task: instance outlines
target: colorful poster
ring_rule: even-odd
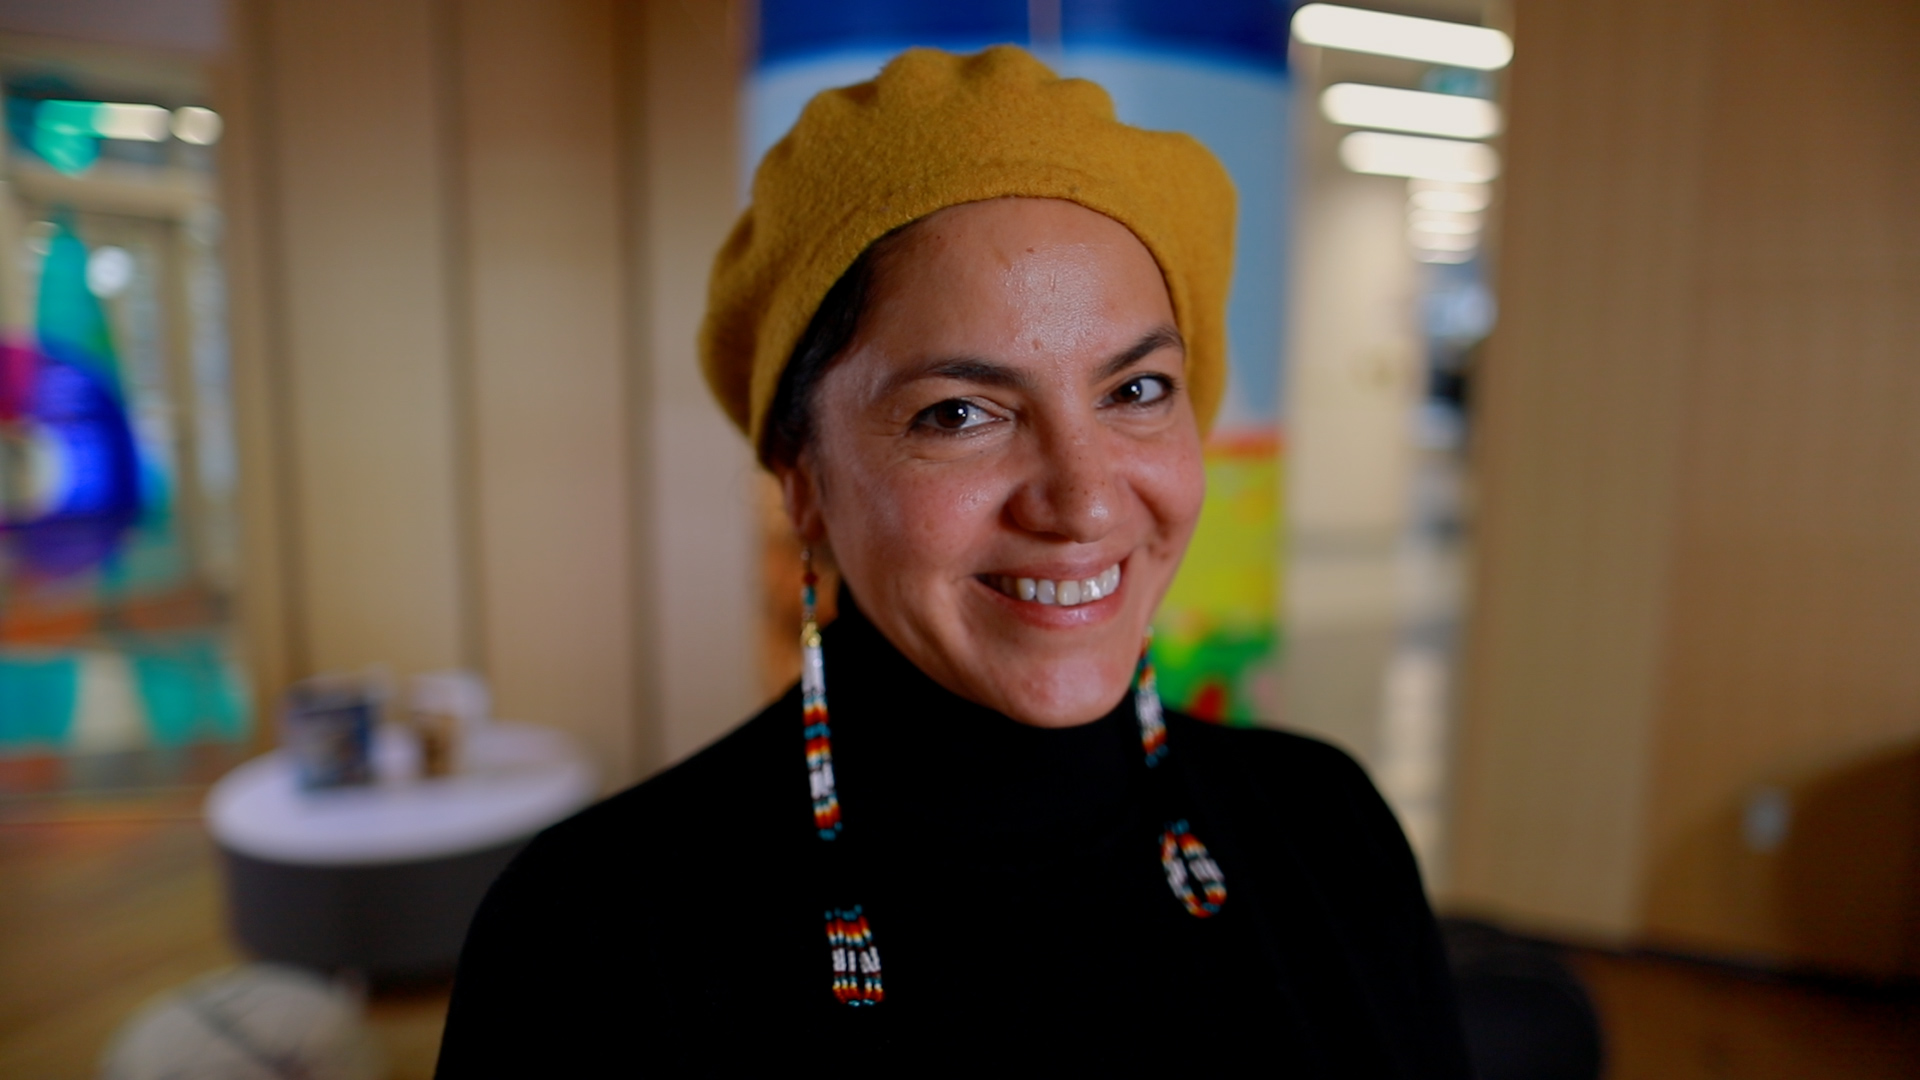
[[[19,268],[0,282],[0,477],[0,765],[0,792],[21,776],[20,766],[49,756],[175,750],[202,743],[242,743],[249,731],[248,702],[230,637],[234,492],[222,297],[210,145],[217,140],[217,116],[200,105],[95,100],[63,77],[35,76],[16,66],[5,79],[5,180],[71,176],[54,202],[28,183],[1,184],[0,253]],[[198,200],[155,199],[152,209],[129,210],[119,192],[144,186]]]

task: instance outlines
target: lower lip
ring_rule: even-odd
[[[1123,562],[1120,582],[1112,593],[1098,600],[1065,607],[1020,600],[1009,596],[978,578],[973,579],[975,585],[1010,613],[1029,625],[1050,629],[1084,627],[1104,622],[1118,614],[1130,577],[1127,565]]]

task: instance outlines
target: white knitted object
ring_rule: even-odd
[[[208,975],[148,1001],[119,1029],[101,1061],[103,1080],[373,1080],[385,1072],[356,997],[308,971],[283,965],[255,963]]]

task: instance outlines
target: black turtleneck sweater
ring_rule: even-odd
[[[1068,730],[1031,728],[949,694],[901,657],[845,594],[824,646],[833,753],[845,831],[833,842],[819,840],[812,820],[798,688],[697,756],[540,834],[501,875],[474,919],[460,963],[438,1069],[441,1077],[725,1073],[746,1066],[846,1075],[1164,1065],[1299,1077],[1468,1077],[1446,963],[1414,862],[1394,818],[1353,760],[1323,743],[1277,731],[1224,728],[1169,714],[1169,758],[1152,771],[1145,767],[1131,693],[1105,718]],[[885,1002],[855,1009],[833,998],[824,911],[861,904],[884,964]],[[1215,917],[1193,918],[1169,890],[1157,843],[1169,816],[1187,819],[1225,873],[1228,900]]]

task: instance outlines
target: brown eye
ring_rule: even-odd
[[[1166,379],[1156,376],[1143,376],[1128,381],[1114,391],[1108,398],[1115,404],[1136,406],[1154,403],[1166,397],[1172,390]]]
[[[938,403],[923,411],[918,419],[923,424],[945,431],[960,431],[976,426],[990,418],[985,410],[970,402],[960,399],[950,399]]]

